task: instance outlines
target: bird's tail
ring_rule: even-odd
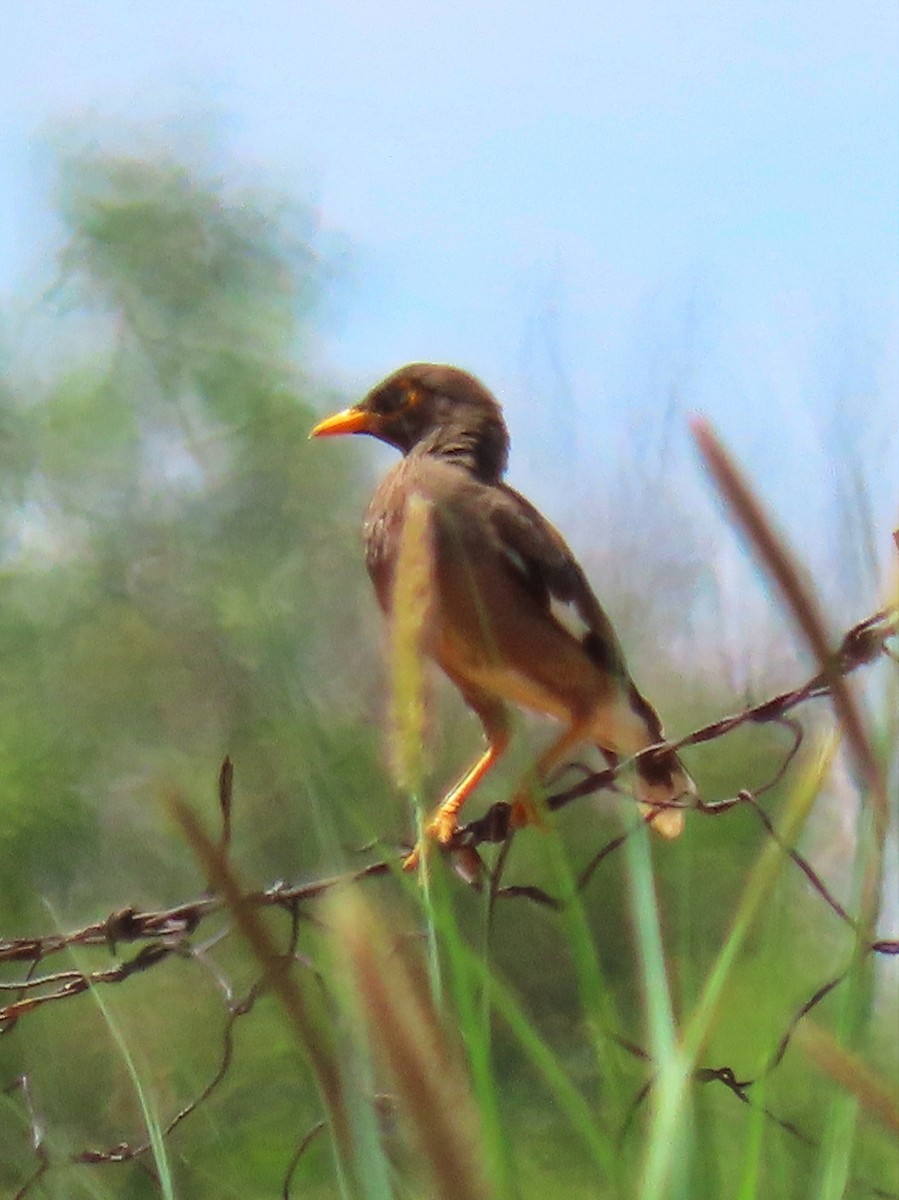
[[[685,808],[689,806],[690,798],[698,795],[696,785],[674,752],[643,756],[636,762],[634,789],[641,813],[651,822],[653,829],[666,838],[673,839],[681,835],[685,822]],[[633,682],[628,682],[627,701],[630,719],[627,723],[634,736],[629,745],[621,748],[631,754],[663,741],[664,733],[658,714],[639,692]]]
[[[652,828],[668,839],[677,838],[683,830],[685,822],[685,812],[683,807],[667,807],[676,802],[684,804],[697,794],[695,783],[683,767],[676,755],[672,753],[665,758],[654,760],[650,757],[639,761],[637,765],[635,790],[641,813],[651,821]]]

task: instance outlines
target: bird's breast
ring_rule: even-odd
[[[398,551],[404,510],[405,494],[396,477],[396,472],[392,472],[375,491],[364,521],[363,534],[366,567],[374,587],[379,604],[383,611],[389,613],[395,563]]]

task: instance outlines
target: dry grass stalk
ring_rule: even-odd
[[[491,1190],[486,1180],[476,1112],[468,1082],[460,1064],[461,1052],[445,1030],[431,1000],[422,971],[417,971],[386,938],[384,922],[355,889],[336,896],[331,914],[341,959],[345,962],[374,1059],[388,1071],[398,1103],[429,1166],[432,1187],[427,1194],[435,1200],[488,1200]]]
[[[425,743],[427,699],[423,644],[428,614],[434,597],[433,574],[434,570],[430,505],[423,497],[413,494],[407,499],[395,570],[390,635],[391,696],[390,747],[391,767],[398,786],[410,794],[419,794],[426,767]]]
[[[209,838],[191,809],[180,798],[172,798],[171,808],[184,835],[215,891],[220,895],[231,912],[237,927],[266,973],[266,983],[280,1000],[315,1077],[322,1103],[327,1114],[336,1152],[351,1195],[361,1194],[355,1175],[353,1142],[343,1084],[329,1034],[317,1018],[315,1010],[290,970],[292,956],[285,958],[278,950],[253,899],[244,892],[222,849]]]
[[[842,1088],[853,1094],[866,1112],[893,1133],[899,1134],[899,1104],[884,1081],[876,1076],[869,1066],[840,1044],[830,1032],[810,1022],[806,1022],[797,1032],[798,1041],[808,1056],[820,1070],[831,1078]]]
[[[707,422],[695,417],[691,423],[694,436],[706,464],[752,547],[773,578],[820,665],[837,713],[871,800],[880,844],[885,839],[889,818],[889,807],[884,778],[853,695],[841,672],[814,589],[789,551],[744,477]]]

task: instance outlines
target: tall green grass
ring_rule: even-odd
[[[869,1021],[873,958],[867,950],[877,913],[871,890],[880,886],[886,797],[880,765],[870,746],[864,717],[831,668],[814,601],[762,512],[708,430],[702,430],[701,444],[726,499],[766,564],[834,686],[838,718],[859,768],[863,800],[856,849],[854,911],[860,911],[855,953],[836,1008],[831,1073],[841,1084],[817,1103],[805,1101],[806,1131],[792,1120],[795,1097],[762,1069],[745,1102],[698,1080],[711,1046],[721,1043],[720,1028],[754,1020],[752,1009],[734,1015],[727,1007],[746,956],[770,928],[770,905],[795,867],[787,852],[797,844],[832,769],[839,743],[836,734],[805,751],[782,795],[774,838],[768,836],[732,883],[730,918],[705,964],[690,963],[691,986],[674,988],[671,941],[662,918],[651,835],[643,823],[633,819],[624,842],[624,877],[631,928],[629,997],[638,999],[639,1013],[623,1014],[621,980],[601,954],[602,932],[573,872],[569,848],[555,830],[535,839],[549,887],[560,903],[556,914],[533,911],[534,926],[551,921],[573,985],[573,1036],[555,1040],[540,1029],[542,1014],[530,1015],[527,989],[502,978],[488,888],[473,905],[454,882],[448,863],[432,849],[417,885],[403,888],[407,904],[420,911],[430,950],[429,991],[414,993],[409,983],[408,950],[388,917],[357,894],[334,911],[338,956],[350,960],[351,990],[369,1061],[386,1064],[391,1085],[426,1159],[430,1191],[408,1194],[517,1200],[548,1195],[663,1200],[821,1196],[830,1199],[871,1189],[855,1169],[854,1142],[861,1104],[874,1105],[888,1130],[895,1107],[888,1089],[855,1057]],[[416,509],[403,543],[393,624],[393,759],[400,782],[419,795],[423,777],[424,704],[421,641],[429,575],[426,520]],[[558,1144],[543,1162],[529,1142],[527,1129],[544,1113]],[[570,1047],[580,1041],[591,1063],[573,1079]],[[637,1034],[646,1050],[628,1063],[620,1043]],[[512,1099],[513,1087],[524,1078],[531,1093],[526,1105]],[[702,879],[680,878],[680,888],[702,888]],[[868,1157],[887,1163],[888,1144]],[[798,1136],[778,1122],[777,1105]],[[394,1169],[395,1194],[407,1194]],[[373,1165],[361,1165],[359,1175],[377,1174]],[[527,938],[526,917],[515,928]]]
[[[277,950],[268,919],[253,909],[225,851],[181,804],[178,818],[207,878],[229,906],[235,927],[279,1005],[332,1148],[327,1161],[310,1138],[285,1195],[352,1200],[594,1200],[790,1200],[891,1195],[899,1188],[895,1151],[899,1106],[893,1087],[871,1050],[877,964],[868,950],[876,920],[886,829],[867,795],[896,747],[894,724],[875,743],[862,710],[853,717],[871,762],[857,770],[860,801],[849,906],[856,927],[847,930],[812,892],[807,913],[790,911],[807,886],[787,852],[798,844],[846,741],[840,719],[832,735],[811,736],[769,811],[777,837],[759,834],[745,850],[720,855],[725,881],[709,879],[709,860],[696,848],[710,831],[739,829],[741,806],[717,818],[691,814],[682,846],[662,845],[622,800],[623,844],[583,888],[576,873],[586,829],[592,842],[611,833],[594,809],[564,813],[545,830],[520,833],[509,851],[481,848],[489,871],[501,857],[504,877],[535,880],[558,901],[557,909],[495,896],[487,878],[479,891],[460,884],[449,856],[433,848],[418,873],[332,888],[327,902],[308,912],[300,963]],[[427,522],[409,542],[414,579],[392,635],[394,769],[414,801],[426,790],[421,603],[427,603]],[[155,1080],[99,989],[92,992],[143,1115],[158,1192],[167,1200],[204,1195],[186,1137],[208,1105],[169,1138]],[[223,1179],[216,1194],[269,1195],[276,1158],[283,1177],[290,1155],[282,1139],[272,1151],[233,1129],[240,1180]],[[780,1037],[805,998],[842,969],[846,979],[797,1027],[784,1061],[768,1070]],[[701,1070],[725,1066],[752,1083],[741,1099]],[[726,912],[696,936],[707,891],[726,900]],[[264,1054],[251,1020],[240,1026],[248,1062]],[[336,786],[320,803],[336,809],[344,799]],[[202,1177],[213,1178],[215,1162],[206,1157]],[[678,853],[682,870],[666,865]]]

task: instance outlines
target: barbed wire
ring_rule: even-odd
[[[120,985],[178,956],[203,968],[219,992],[225,1009],[218,1060],[205,1085],[162,1126],[165,1138],[209,1100],[226,1077],[233,1061],[235,1025],[250,1014],[271,980],[264,974],[239,995],[211,952],[231,932],[230,925],[198,945],[193,941],[205,922],[226,912],[225,902],[213,893],[164,909],[144,911],[124,906],[98,921],[66,933],[0,939],[0,965],[29,964],[23,977],[0,982],[0,1025],[0,1037],[9,1036],[22,1019],[51,1004],[56,1005],[98,987]],[[547,808],[554,811],[602,790],[616,790],[619,774],[632,769],[635,759],[708,743],[747,725],[777,725],[790,732],[790,744],[765,784],[710,803],[696,798],[688,806],[700,816],[719,816],[738,808],[748,808],[835,916],[858,935],[860,925],[835,897],[820,874],[794,846],[785,844],[759,799],[778,785],[796,759],[804,737],[802,726],[788,714],[801,705],[831,694],[833,682],[886,657],[899,661],[891,642],[897,635],[897,612],[884,609],[849,629],[826,668],[801,686],[719,719],[676,740],[663,742],[628,760],[595,772],[579,767],[579,781],[546,797]],[[500,900],[522,900],[558,911],[562,901],[536,885],[503,883],[514,832],[510,827],[510,804],[498,802],[479,818],[460,828],[447,850],[466,885],[488,892],[489,918]],[[282,882],[244,894],[242,902],[255,909],[276,908],[288,913],[289,929],[280,958],[304,971],[314,969],[298,950],[300,924],[305,908],[335,888],[396,872],[408,847],[398,847],[396,852],[355,870],[289,886]],[[55,1165],[98,1165],[135,1162],[154,1175],[149,1161],[150,1141],[122,1142],[104,1149],[85,1147],[57,1162],[48,1148],[45,1122],[27,1074],[20,1074],[4,1087],[5,1095],[19,1095],[35,1166],[14,1196],[23,1200]],[[845,970],[819,985],[791,1017],[770,1058],[755,1079],[740,1079],[732,1066],[700,1066],[693,1072],[696,1083],[720,1083],[743,1104],[754,1105],[751,1089],[782,1064],[799,1024],[848,977]],[[91,971],[41,969],[47,961],[72,948],[98,949],[116,957],[121,945],[142,943],[133,955]],[[230,850],[234,765],[226,758],[220,769],[218,791],[222,825],[219,847],[224,855]],[[601,845],[578,876],[577,887],[585,890],[599,866],[626,842],[639,823]],[[301,1138],[289,1158],[281,1194],[287,1200],[298,1163],[325,1126],[317,1121]],[[795,1123],[760,1104],[764,1116],[796,1141],[813,1148],[818,1143]],[[890,956],[899,955],[899,936],[867,939],[863,953]],[[625,1037],[611,1035],[622,1050],[652,1067],[652,1056]],[[897,1200],[897,1195],[861,1179],[854,1186],[885,1200]],[[624,1129],[652,1088],[651,1076],[634,1099]],[[480,848],[492,844],[501,846],[492,866],[485,862]],[[377,1097],[381,1109],[390,1109],[390,1097]]]

